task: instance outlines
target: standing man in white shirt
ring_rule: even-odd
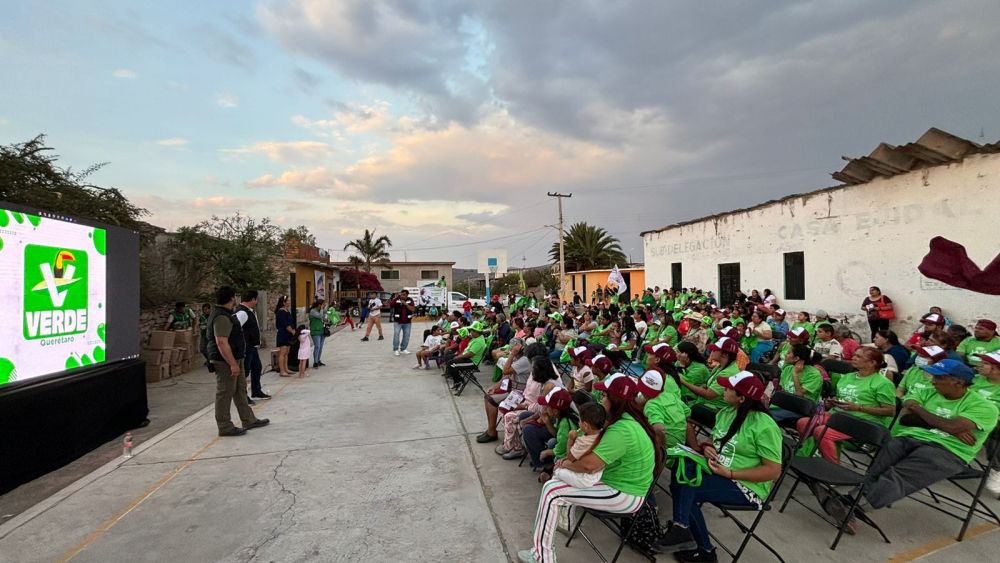
[[[372,331],[373,326],[376,326],[378,330],[378,340],[384,340],[383,331],[381,325],[381,309],[383,305],[382,301],[378,298],[376,293],[372,292],[368,295],[367,307],[368,309],[368,316],[366,324],[366,334],[360,341],[369,341],[369,337]]]

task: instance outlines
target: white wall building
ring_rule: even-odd
[[[869,156],[851,160],[843,170],[832,175],[845,184],[754,206],[643,232],[647,286],[697,287],[716,291],[720,297],[728,297],[734,290],[771,289],[787,311],[826,309],[832,316],[857,315],[855,329],[865,325],[860,308],[869,286],[876,285],[897,304],[897,333],[906,334],[931,304],[942,307],[949,318],[968,326],[983,317],[1000,320],[1000,297],[958,289],[923,276],[917,269],[933,237],[942,236],[965,246],[971,259],[983,268],[1000,253],[1000,143],[982,146],[932,128],[915,143],[898,147],[882,144]]]

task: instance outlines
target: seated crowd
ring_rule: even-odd
[[[417,356],[417,368],[438,365],[458,393],[484,363],[493,362],[493,385],[484,388],[485,430],[476,438],[479,443],[499,442],[494,451],[506,460],[527,460],[543,484],[535,517],[533,545],[517,554],[525,562],[554,562],[554,533],[577,521],[573,506],[635,517],[635,529],[629,543],[647,553],[672,553],[678,561],[717,561],[701,506],[705,502],[759,509],[766,503],[786,461],[782,445],[792,438],[796,456],[820,457],[839,465],[853,437],[826,426],[832,415],[842,413],[888,429],[892,437],[871,463],[861,488],[862,502],[851,509],[841,497],[811,485],[821,508],[854,531],[853,516],[884,507],[963,471],[979,454],[996,426],[1000,401],[1000,340],[994,320],[979,319],[970,333],[932,306],[912,333],[900,339],[882,320],[892,303],[873,287],[863,305],[869,321],[873,343],[863,344],[849,326],[822,311],[785,313],[771,292],[743,294],[728,307],[719,307],[710,291],[652,289],[626,303],[614,296],[588,304],[512,297],[507,312],[497,299],[472,321],[460,311],[440,315]],[[778,391],[806,399],[816,407],[816,416],[805,418],[769,403]],[[662,525],[653,486],[662,470],[669,472],[671,519]],[[985,488],[1000,496],[1000,470],[991,467]],[[715,419],[707,424],[693,415],[696,410]]]

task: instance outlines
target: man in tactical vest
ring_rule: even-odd
[[[241,436],[249,429],[265,426],[269,423],[269,419],[257,419],[247,401],[246,380],[242,367],[246,347],[241,324],[233,313],[236,302],[236,291],[230,287],[223,286],[216,291],[216,305],[209,318],[207,331],[209,356],[215,369],[217,384],[215,407],[215,415],[220,436]],[[237,427],[232,423],[230,409],[231,402],[235,404],[244,428]]]

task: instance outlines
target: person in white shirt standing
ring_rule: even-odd
[[[381,325],[381,310],[383,303],[373,291],[369,296],[367,304],[368,314],[366,326],[366,334],[360,341],[368,341],[372,330],[373,326],[377,327],[379,336],[377,340],[384,340],[383,331]]]

